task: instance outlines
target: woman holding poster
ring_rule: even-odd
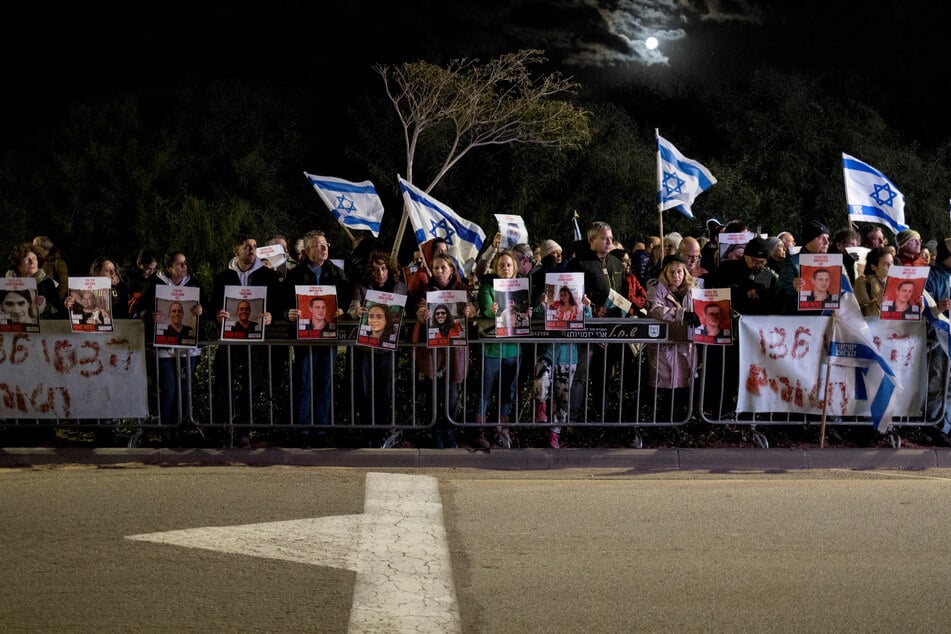
[[[436,393],[436,410],[434,414],[433,441],[435,448],[458,447],[450,423],[447,418],[446,411],[453,417],[456,413],[460,388],[466,379],[469,362],[469,349],[465,346],[454,346],[450,348],[431,348],[415,346],[417,368],[424,377],[425,388],[421,393],[430,394],[433,389]],[[432,275],[422,290],[414,295],[411,300],[416,308],[417,323],[413,340],[418,341],[425,337],[426,325],[432,317],[427,302],[427,293],[437,291],[468,291],[468,286],[459,279],[453,260],[446,252],[434,255],[431,267]],[[472,303],[467,303],[464,309],[465,318],[473,318],[477,312]],[[442,395],[448,393],[448,402],[442,402]]]
[[[351,358],[354,370],[354,383],[357,412],[363,424],[390,425],[392,414],[392,378],[395,372],[395,352],[357,345],[350,348]],[[349,317],[360,321],[365,314],[370,330],[369,336],[380,342],[387,341],[394,328],[394,314],[385,304],[367,304],[367,294],[369,290],[402,295],[406,295],[406,285],[400,278],[400,269],[386,252],[374,250],[369,255],[360,280],[353,288],[352,300],[348,310]]]
[[[648,346],[650,369],[649,382],[657,391],[656,412],[665,420],[668,415],[671,421],[678,421],[686,417],[690,383],[693,377],[695,365],[693,343],[678,344],[661,344]],[[700,320],[693,310],[691,290],[694,286],[694,280],[687,270],[684,261],[677,255],[665,257],[658,278],[649,282],[648,289],[649,317],[670,322],[677,322],[692,326],[700,326]]]
[[[484,343],[483,348],[483,371],[481,396],[475,421],[485,424],[489,401],[497,395],[499,423],[497,427],[497,442],[500,447],[511,448],[511,439],[507,424],[510,420],[511,411],[515,395],[515,386],[519,371],[520,345],[516,343]],[[480,317],[495,320],[506,307],[499,304],[495,295],[494,280],[499,279],[516,279],[516,258],[510,250],[502,250],[496,255],[493,265],[494,273],[483,277],[480,281],[478,300]],[[484,433],[484,429],[480,428],[475,441],[481,448],[490,448],[490,444]]]

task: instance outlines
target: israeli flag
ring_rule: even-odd
[[[717,182],[708,169],[698,162],[684,157],[672,144],[657,133],[658,204],[660,212],[675,207],[688,218],[693,218],[691,206],[697,196]]]
[[[378,237],[384,210],[383,205],[371,181],[353,182],[333,177],[312,175],[304,172],[305,176],[315,189],[334,217],[345,228],[370,230],[374,237]]]
[[[870,415],[877,430],[881,433],[886,432],[892,419],[892,396],[903,389],[886,359],[879,354],[848,278],[843,270],[839,309],[833,313],[832,334],[829,346],[829,364],[855,367],[855,387],[859,398],[869,400]]]
[[[885,225],[895,234],[910,227],[904,222],[904,197],[895,185],[881,172],[869,165],[843,152],[843,169],[849,218],[851,222],[871,222]]]
[[[417,244],[421,244],[434,238],[441,237],[445,239],[451,256],[454,260],[458,270],[463,272],[466,276],[471,272],[485,239],[485,233],[478,225],[461,217],[448,207],[425,193],[398,175],[400,187],[406,209],[413,227]]]
[[[928,291],[924,291],[923,295],[927,309],[924,312],[927,322],[933,329],[937,342],[946,356],[951,356],[949,352],[949,339],[951,339],[951,323],[947,314],[939,310],[936,302]]]

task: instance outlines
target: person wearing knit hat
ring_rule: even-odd
[[[553,253],[557,252],[562,253],[562,248],[558,243],[551,239],[547,239],[541,243],[541,257],[543,258]]]
[[[787,257],[787,253],[786,244],[778,237],[771,237],[766,240],[770,254],[767,260],[767,266],[778,275],[783,263]]]
[[[814,220],[808,220],[803,225],[800,238],[804,250],[811,253],[823,253],[827,252],[829,244],[830,231],[825,225],[818,221]],[[825,247],[820,247],[819,243],[809,246],[815,240],[822,242],[821,237],[825,235]]]
[[[927,266],[927,264],[920,256],[921,246],[922,242],[920,233],[912,229],[905,229],[897,234],[897,243],[898,251],[896,264],[903,266]]]
[[[735,260],[723,260],[710,278],[712,288],[727,288],[731,289],[732,307],[737,313],[754,315],[773,314],[777,311],[776,300],[777,274],[767,266],[770,251],[766,240],[757,236],[748,241],[745,246],[743,257]]]
[[[777,306],[781,314],[821,314],[821,311],[799,311],[799,290],[802,284],[800,274],[799,257],[801,253],[815,254],[828,252],[830,241],[830,233],[828,228],[820,222],[815,220],[807,220],[803,224],[800,236],[803,247],[796,253],[788,255],[780,270],[777,288]]]

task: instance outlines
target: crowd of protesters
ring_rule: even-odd
[[[698,327],[711,316],[693,312],[691,288],[729,288],[735,315],[799,314],[801,254],[842,253],[843,269],[864,315],[874,318],[881,310],[886,280],[890,266],[929,266],[926,288],[939,312],[951,308],[948,279],[951,274],[951,239],[928,241],[911,228],[888,239],[880,226],[844,227],[832,233],[821,221],[805,221],[796,233],[783,229],[774,235],[753,234],[745,222],[708,220],[689,235],[646,236],[625,247],[606,222],[592,222],[584,236],[562,245],[552,237],[504,248],[499,234],[487,242],[471,271],[461,270],[441,237],[422,244],[411,262],[400,265],[372,238],[361,238],[333,259],[327,235],[318,229],[301,235],[278,269],[256,255],[257,240],[248,234],[234,237],[232,258],[206,287],[194,277],[184,252],[173,249],[163,256],[145,248],[135,253],[124,268],[110,256],[97,257],[87,275],[110,278],[113,317],[144,320],[148,344],[156,318],[155,290],[158,285],[198,286],[202,296],[193,311],[217,329],[231,317],[224,298],[225,286],[264,287],[267,307],[252,318],[260,327],[283,321],[295,327],[304,316],[296,305],[295,288],[301,285],[333,286],[337,300],[331,312],[323,304],[307,313],[318,332],[339,318],[360,319],[367,311],[365,300],[368,289],[407,295],[405,322],[415,342],[432,318],[425,293],[435,290],[465,290],[470,300],[459,318],[492,320],[506,309],[494,297],[492,280],[521,277],[530,279],[530,306],[542,316],[549,304],[572,301],[576,313],[590,317],[649,318]],[[612,347],[562,343],[538,347],[538,358],[531,358],[520,344],[494,340],[480,343],[478,356],[465,347],[433,350],[420,346],[415,352],[420,384],[437,389],[440,400],[431,439],[433,447],[456,447],[464,440],[454,435],[442,396],[448,394],[448,412],[461,415],[460,393],[470,367],[481,367],[471,447],[519,447],[514,427],[516,393],[527,380],[533,395],[532,420],[550,425],[547,446],[560,448],[562,428],[583,416],[591,383],[612,354]],[[79,274],[47,236],[17,245],[10,254],[6,277],[34,277],[38,291],[26,307],[23,297],[6,290],[0,300],[0,325],[32,315],[42,319],[67,319],[71,303],[66,287],[68,276]],[[310,443],[329,444],[325,429],[334,419],[334,379],[338,372],[336,346],[297,345],[285,361],[293,379],[293,424],[315,431]],[[354,347],[348,359],[359,424],[385,425],[391,420],[396,363],[393,351]],[[269,367],[262,347],[230,347],[226,355],[219,351],[214,360],[216,376],[236,377],[235,383],[216,382],[215,405],[238,424],[251,422],[263,371]],[[649,346],[650,385],[658,391],[657,407],[676,419],[697,369],[697,348],[688,342]],[[175,425],[183,420],[174,403],[186,396],[199,354],[195,348],[158,350],[161,422]],[[584,278],[584,297],[548,297],[544,291],[546,273],[579,272]],[[927,413],[936,417],[944,406],[944,420],[930,433],[935,444],[950,446],[951,417],[942,385],[929,386]],[[717,247],[721,235],[748,233],[753,237],[724,249]],[[948,357],[935,353],[929,376],[946,376]],[[631,302],[626,312],[609,299],[614,292]],[[232,393],[234,385],[252,386],[253,398]],[[274,236],[266,244],[288,246],[283,236]],[[722,377],[735,388],[736,377]]]

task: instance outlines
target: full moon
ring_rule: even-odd
[[[645,40],[645,46],[650,50],[656,49],[659,43],[655,37],[651,36]]]

